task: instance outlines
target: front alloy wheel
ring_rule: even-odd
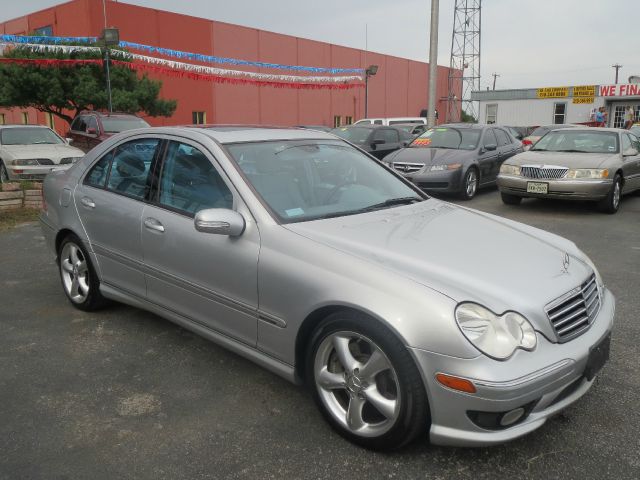
[[[622,194],[622,178],[618,173],[614,178],[611,190],[610,191],[605,198],[598,203],[598,206],[601,211],[606,213],[613,214],[617,212],[619,208]]]
[[[477,191],[479,182],[477,170],[471,166],[467,171],[464,177],[463,182],[462,188],[461,195],[464,200],[468,200],[472,199],[475,195]]]
[[[332,314],[319,325],[311,338],[306,377],[315,400],[328,423],[344,437],[367,448],[382,450],[398,448],[410,442],[428,429],[430,419],[428,402],[422,378],[414,361],[404,344],[386,326],[367,316],[356,312],[345,311]]]

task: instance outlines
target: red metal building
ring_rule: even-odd
[[[109,0],[106,5],[107,23],[120,29],[120,39],[176,50],[262,62],[336,68],[364,68],[372,64],[380,66],[377,75],[369,79],[369,102],[368,113],[370,117],[416,116],[427,107],[428,63],[420,62],[251,28],[116,2]],[[178,99],[178,108],[172,118],[146,118],[153,125],[191,124],[195,112],[204,112],[205,123],[241,123],[287,125],[310,124],[334,125],[350,123],[364,116],[364,88],[345,90],[292,90],[265,86],[217,84],[184,78],[156,77],[163,81],[162,97]],[[68,2],[0,24],[0,34],[25,34],[43,32],[58,36],[100,36],[104,25],[102,0],[73,0]],[[31,109],[0,110],[0,122],[49,124],[51,117]],[[445,121],[448,67],[438,66],[437,110],[441,113],[440,124]],[[55,118],[55,129],[64,134],[68,127],[64,121]]]

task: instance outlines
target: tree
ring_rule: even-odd
[[[53,114],[70,123],[78,112],[85,109],[105,110],[108,106],[105,71],[102,64],[59,66],[50,66],[44,67],[36,65],[0,63],[0,107],[30,107]],[[114,111],[120,111],[132,113],[143,112],[150,116],[171,116],[176,108],[178,101],[158,98],[162,82],[150,79],[145,75],[138,77],[136,72],[126,67],[113,65],[109,68],[111,73],[112,103]],[[34,52],[27,48],[20,46],[5,52],[3,56],[13,58],[102,59],[100,52],[77,52],[66,54],[56,50],[45,52]]]
[[[469,114],[464,110],[462,110],[461,113],[461,121],[465,123],[477,123],[477,119],[473,117],[473,116]]]

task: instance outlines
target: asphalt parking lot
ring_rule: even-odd
[[[605,215],[584,204],[525,200],[519,207],[503,206],[496,190],[488,190],[465,205],[543,228],[570,238],[593,259],[617,299],[616,323],[612,340],[612,358],[585,397],[531,435],[505,445],[480,449],[439,448],[422,441],[392,454],[371,453],[346,442],[328,427],[306,392],[255,365],[152,314],[121,305],[93,314],[78,312],[65,300],[54,263],[35,223],[0,233],[0,479],[228,478],[323,479],[355,478],[490,479],[502,478],[569,479],[640,479],[640,316],[640,196],[625,198],[617,215]]]

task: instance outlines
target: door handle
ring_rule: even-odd
[[[90,198],[85,196],[81,198],[81,203],[86,207],[91,208],[95,208],[95,202]]]
[[[144,224],[146,228],[152,230],[160,232],[164,232],[165,230],[164,226],[157,219],[153,218],[147,218],[144,220]]]

